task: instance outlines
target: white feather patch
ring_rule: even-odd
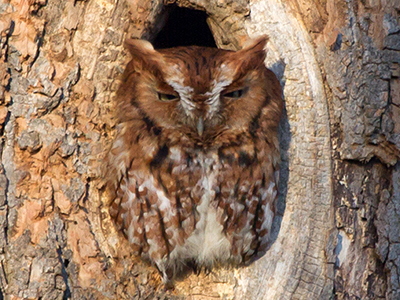
[[[181,83],[179,83],[176,81],[171,80],[166,82],[178,93],[180,97],[181,103],[187,115],[193,117],[192,111],[196,108],[196,105],[191,101],[193,94],[194,90],[193,88],[189,86],[185,86]]]
[[[231,257],[230,243],[225,236],[223,232],[223,226],[218,222],[215,209],[209,204],[215,197],[215,189],[214,185],[216,181],[216,176],[219,171],[215,169],[217,156],[215,155],[211,157],[199,157],[199,162],[203,167],[203,177],[198,183],[205,191],[197,208],[199,214],[199,218],[194,231],[185,242],[184,245],[176,247],[170,254],[170,261],[184,261],[187,259],[196,259],[197,263],[211,268],[215,263],[219,262],[226,263]],[[211,171],[211,166],[215,167]]]
[[[208,96],[208,100],[206,102],[209,106],[209,110],[208,110],[206,118],[210,118],[219,110],[220,104],[220,95],[224,88],[232,83],[232,80],[226,79],[224,80],[219,80],[221,81],[214,80],[213,83],[213,88],[211,92],[208,92],[203,95]]]

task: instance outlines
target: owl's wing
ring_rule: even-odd
[[[137,165],[131,164],[131,166],[123,176],[117,190],[116,196],[110,208],[110,213],[129,240],[135,253],[156,262],[163,260],[168,255],[178,246],[182,246],[187,238],[195,229],[198,216],[196,209],[203,192],[198,184],[202,169],[187,157],[178,160],[156,155],[149,167],[143,162]],[[167,151],[160,147],[159,153]]]
[[[265,251],[268,246],[272,224],[276,211],[276,206],[279,172],[279,152],[269,149],[269,145],[264,141],[258,141],[258,147],[254,144],[254,150],[250,151],[243,150],[240,146],[233,146],[220,151],[219,155],[221,167],[217,181],[218,189],[217,197],[215,202],[220,212],[220,222],[223,224],[225,233],[230,240],[232,247],[232,255],[236,261],[248,263],[252,258],[261,256]]]

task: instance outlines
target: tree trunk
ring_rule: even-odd
[[[0,125],[2,134],[0,188],[0,299],[296,299],[400,299],[400,2],[396,0],[311,0],[210,0],[102,0],[77,1],[73,0],[7,0],[0,4]],[[215,270],[209,274],[191,275],[176,284],[174,289],[166,291],[156,270],[131,256],[128,243],[115,229],[109,217],[103,187],[101,167],[115,132],[114,97],[120,76],[129,57],[122,43],[128,37],[142,37],[153,41],[166,24],[171,4],[207,12],[207,22],[218,47],[236,50],[244,37],[266,34],[270,37],[266,64],[276,73],[282,84],[286,110],[280,133],[282,160],[280,186],[279,215],[274,225],[275,242],[264,257],[246,268]]]

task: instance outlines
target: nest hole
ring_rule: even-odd
[[[165,25],[156,36],[153,42],[154,47],[159,49],[183,46],[189,46],[193,45],[207,47],[216,47],[215,41],[207,22],[207,13],[203,11],[179,7],[174,5],[167,7],[167,19]]]

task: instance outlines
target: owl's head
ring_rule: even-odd
[[[198,47],[194,46],[155,50],[151,44],[144,40],[128,40],[126,44],[133,58],[125,72],[125,78],[120,91],[127,103],[121,106],[122,121],[136,117],[129,111],[133,109],[144,120],[159,130],[174,131],[198,143],[214,143],[216,139],[225,133],[229,133],[247,131],[254,127],[254,121],[265,107],[270,106],[271,117],[276,125],[279,121],[281,108],[273,103],[281,101],[281,92],[279,83],[274,74],[265,67],[264,62],[266,54],[264,48],[267,41],[266,36],[247,42],[241,50],[235,52],[213,48]]]

